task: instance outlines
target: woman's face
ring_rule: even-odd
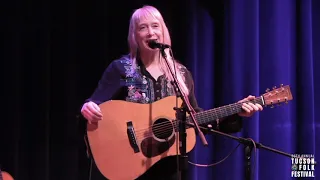
[[[148,42],[151,40],[155,40],[158,42],[163,42],[163,38],[162,40],[163,35],[162,28],[160,23],[157,19],[153,18],[149,17],[151,18],[142,18],[137,24],[135,34],[136,39],[139,49],[144,50],[149,50],[150,52],[151,48],[148,46]]]

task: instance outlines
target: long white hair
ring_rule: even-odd
[[[137,25],[141,19],[146,18],[152,18],[156,19],[160,22],[162,29],[163,39],[163,43],[167,44],[171,46],[171,40],[167,26],[166,26],[162,16],[160,12],[155,8],[151,6],[143,6],[143,7],[136,10],[134,12],[131,18],[129,27],[128,40],[130,51],[130,56],[132,63],[133,67],[137,67],[138,45],[135,38],[135,33]],[[178,63],[178,62],[174,60],[170,54],[171,53],[167,53],[167,57],[170,67],[173,71],[175,70],[178,83],[179,83],[183,93],[188,96],[189,92],[189,91],[184,80],[185,78],[181,73],[178,67],[182,65]],[[163,72],[166,77],[172,82],[173,78],[170,72],[167,67],[165,60],[162,56],[160,56],[159,61],[160,68]]]

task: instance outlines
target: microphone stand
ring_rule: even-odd
[[[215,130],[211,126],[210,128],[200,127],[203,129],[207,130],[208,133],[217,134],[235,140],[244,145],[245,153],[245,179],[247,180],[251,180],[251,153],[254,146],[255,145],[259,150],[259,148],[279,154],[292,158],[292,154],[289,154],[273,148],[269,147],[257,142],[254,142],[248,139],[242,137],[238,137],[228,134]],[[186,124],[189,126],[194,126],[191,124]]]
[[[174,85],[176,93],[176,98],[181,97],[182,100],[186,107],[180,107],[182,108],[174,107],[174,109],[176,112],[176,116],[179,123],[179,145],[180,155],[178,164],[180,173],[182,173],[178,176],[178,180],[180,175],[181,180],[187,180],[188,154],[187,156],[186,149],[186,112],[189,112],[190,116],[192,120],[193,126],[197,134],[199,135],[202,142],[206,147],[208,144],[205,138],[196,121],[194,115],[190,112],[193,112],[190,104],[188,99],[182,91],[180,86],[175,75],[168,62],[166,53],[164,51],[166,47],[161,46],[163,47],[158,47],[160,50],[162,57],[164,58],[170,72],[173,78],[172,84]]]
[[[200,128],[205,130],[213,134],[216,134],[233,139],[244,145],[245,153],[245,176],[246,180],[251,180],[251,156],[252,150],[254,146],[259,149],[259,148],[292,158],[293,155],[261,144],[242,137],[238,137],[227,134],[213,129],[213,127],[207,128],[203,127],[199,127],[197,123],[193,114],[192,108],[186,96],[182,93],[181,88],[173,71],[171,68],[167,59],[167,56],[164,50],[171,47],[168,46],[158,45],[151,48],[159,48],[162,56],[164,58],[170,72],[173,78],[173,82],[171,82],[175,87],[176,94],[176,98],[181,97],[181,98],[186,107],[180,107],[182,108],[174,107],[174,109],[176,112],[176,116],[179,123],[179,140],[180,140],[179,144],[180,156],[178,165],[180,164],[179,168],[181,175],[181,180],[186,180],[187,178],[188,157],[186,151],[186,123],[190,127],[194,127],[195,131],[199,135],[202,142],[206,147],[208,144]],[[192,120],[192,124],[186,121],[186,112],[189,112],[190,116]]]

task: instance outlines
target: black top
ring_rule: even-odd
[[[164,75],[159,76],[158,79],[154,79],[146,69],[142,63],[138,59],[138,64],[137,71],[134,71],[134,68],[128,56],[123,56],[123,57],[112,62],[107,68],[104,72],[102,77],[97,88],[91,97],[86,101],[92,101],[99,104],[108,100],[124,100],[132,102],[141,103],[151,103],[158,100],[171,95],[175,95],[173,87],[167,80]],[[198,106],[193,90],[193,81],[190,72],[183,66],[179,64],[179,69],[184,75],[187,86],[190,91],[189,98],[190,103],[194,107],[197,112],[201,110]]]
[[[136,68],[134,68],[128,55],[126,55],[112,62],[105,70],[99,82],[97,87],[91,97],[86,100],[85,102],[92,101],[99,105],[104,102],[110,100],[122,100],[139,103],[151,103],[166,97],[169,96],[176,95],[173,87],[164,75],[159,76],[158,79],[154,79],[146,69],[139,59],[138,64]],[[194,84],[192,76],[189,70],[184,66],[180,64],[176,64],[183,75],[187,86],[190,92],[188,96],[190,103],[196,112],[203,111],[198,105],[194,92]],[[171,174],[175,172],[176,158],[168,158],[168,159],[153,166],[150,171],[152,174],[156,173],[156,177],[167,176],[166,173]],[[226,133],[231,133],[238,132],[242,127],[242,120],[237,114],[224,119],[219,126],[220,130]],[[154,176],[148,178],[154,179]]]

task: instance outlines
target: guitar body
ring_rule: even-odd
[[[179,135],[178,131],[174,131],[176,117],[174,108],[176,105],[177,100],[175,96],[171,96],[150,104],[142,104],[116,100],[108,101],[99,105],[103,115],[103,120],[91,124],[87,124],[87,131],[88,139],[92,154],[96,164],[101,173],[108,179],[127,180],[135,179],[143,174],[157,162],[166,157],[180,154],[177,145]],[[189,152],[194,148],[196,141],[196,136],[193,128],[186,129],[187,135],[187,146],[186,151]],[[182,101],[178,98],[178,105],[181,106]]]

